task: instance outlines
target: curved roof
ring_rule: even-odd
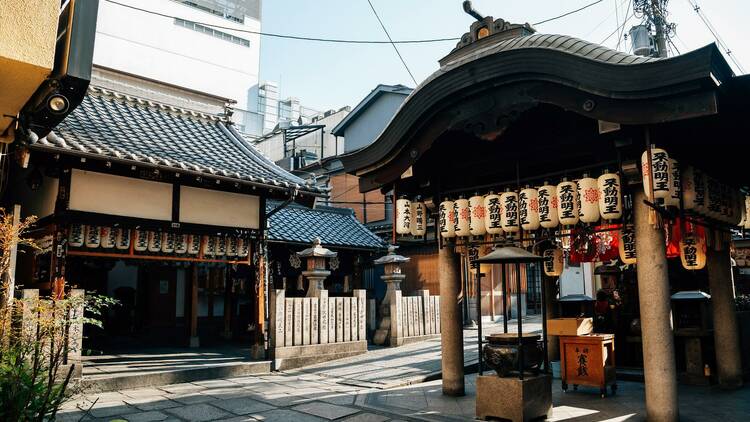
[[[30,147],[35,150],[124,162],[219,178],[261,186],[291,188],[315,194],[320,192],[319,188],[309,185],[302,179],[284,170],[257,151],[229,124],[220,118],[142,99],[96,87],[92,87],[80,105],[48,135],[33,142]]]
[[[342,156],[342,161],[347,171],[361,175],[372,171],[398,157],[400,167],[408,168],[430,145],[409,145],[418,136],[435,139],[459,118],[462,112],[455,106],[489,92],[524,83],[542,83],[581,93],[616,107],[596,107],[590,110],[582,110],[581,104],[559,103],[562,108],[576,107],[575,112],[600,120],[630,124],[647,124],[680,119],[695,113],[712,114],[716,109],[706,108],[676,112],[680,107],[672,107],[670,113],[656,114],[647,107],[663,107],[663,102],[653,100],[692,94],[706,86],[715,87],[734,76],[731,69],[713,44],[683,55],[664,59],[629,55],[600,45],[563,35],[536,34],[527,36],[500,40],[443,60],[443,66],[420,84],[404,102],[374,143],[362,149]],[[541,88],[536,90],[515,90],[516,101],[556,103],[554,96],[568,95]],[[641,109],[638,114],[622,114],[623,107],[635,107],[636,101]],[[617,120],[624,115],[629,121]],[[613,110],[620,111],[619,115],[612,115]]]

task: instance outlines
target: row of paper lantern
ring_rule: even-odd
[[[129,229],[90,225],[71,225],[67,244],[72,247],[85,247],[91,249],[99,248],[106,249],[128,250],[133,240],[133,250],[140,252],[197,255],[202,251],[204,256],[247,257],[249,244],[243,237],[227,236],[214,236],[185,234],[140,230],[133,231],[133,239]]]
[[[728,186],[709,176],[702,171],[691,166],[687,166],[681,171],[678,161],[670,157],[665,149],[651,147],[651,171],[649,171],[647,150],[643,153],[641,158],[644,192],[651,201],[666,206],[679,208],[681,196],[684,209],[707,218],[731,225],[740,225],[750,229],[750,221],[746,218],[750,201],[738,190]],[[653,178],[653,196],[651,184]]]
[[[615,173],[605,173],[596,179],[586,176],[576,181],[569,181],[565,179],[557,185],[546,184],[538,188],[527,187],[519,192],[491,193],[483,196],[477,195],[467,199],[461,197],[455,201],[447,200],[440,203],[439,210],[439,225],[441,235],[446,238],[484,235],[489,234],[515,233],[521,229],[531,231],[541,228],[555,228],[560,225],[573,226],[579,222],[596,223],[602,219],[610,221],[620,219],[622,215],[623,204],[620,177]]]
[[[689,234],[679,241],[679,245],[680,257],[683,268],[690,270],[700,270],[704,268],[706,264],[706,244],[704,238],[693,234]],[[625,264],[637,264],[635,232],[632,227],[627,227],[619,231],[619,258]],[[564,259],[563,250],[558,248],[544,250],[543,255],[545,259],[543,263],[544,271],[547,276],[560,276],[564,268]]]
[[[428,215],[426,205],[418,199],[411,201],[402,196],[396,202],[396,233],[401,235],[424,236],[426,233]]]

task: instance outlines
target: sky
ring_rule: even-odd
[[[376,45],[331,44],[262,37],[261,46],[260,79],[279,82],[281,98],[298,97],[302,105],[318,110],[337,109],[346,105],[353,107],[379,83],[415,85],[390,44]],[[264,32],[331,38],[388,40],[366,0],[263,0],[262,27]],[[473,19],[462,11],[462,0],[371,0],[393,40],[459,37],[467,31]],[[609,37],[622,22],[631,0],[604,0],[588,9],[551,22],[535,26],[538,32],[569,35],[616,48],[619,38],[616,34]],[[746,42],[749,34],[750,4],[749,0],[693,0],[699,5],[741,65],[750,71],[750,43]],[[474,0],[474,8],[482,14],[504,19],[513,23],[533,23],[568,12],[590,3],[595,0]],[[677,24],[674,46],[682,53],[704,46],[715,40],[687,0],[671,0],[668,4],[668,21]],[[455,40],[431,44],[399,45],[399,49],[418,83],[438,69],[437,61],[455,47]],[[638,23],[639,19],[632,17],[625,26],[625,30]],[[628,51],[629,42],[621,41],[619,50]]]

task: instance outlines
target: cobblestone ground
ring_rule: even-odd
[[[474,419],[475,376],[467,376],[467,396],[459,398],[442,397],[440,381],[421,382],[440,368],[440,345],[438,339],[401,347],[376,349],[365,355],[289,372],[195,382],[90,395],[67,402],[56,420],[63,421],[262,421],[286,421],[295,422],[332,420],[372,422],[391,421],[461,421]],[[597,390],[583,388],[563,394],[558,380],[553,385],[553,420],[574,422],[645,420],[643,383],[620,382],[617,395],[601,399]],[[682,421],[750,421],[750,386],[738,391],[727,392],[714,388],[682,386],[679,394]],[[476,359],[476,330],[467,330],[465,334],[467,363]],[[535,330],[532,319],[523,324],[530,330]],[[499,330],[496,326],[487,327],[487,333]]]

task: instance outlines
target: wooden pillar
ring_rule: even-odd
[[[190,302],[190,319],[189,323],[190,331],[190,340],[189,344],[191,348],[199,347],[200,345],[197,328],[198,318],[198,265],[193,262],[191,269],[191,274],[190,293],[191,297]]]
[[[636,241],[638,287],[644,367],[647,420],[652,421],[677,421],[679,417],[677,398],[677,386],[674,339],[671,323],[670,289],[669,285],[664,231],[656,228],[648,221],[651,208],[644,203],[646,197],[642,190],[637,189],[634,196],[635,231]]]
[[[225,293],[223,310],[224,310],[223,320],[224,324],[224,339],[232,339],[231,324],[231,320],[234,307],[232,301],[232,292],[233,288],[231,274],[231,270],[229,266],[226,266],[220,270],[222,279],[224,280]]]
[[[461,271],[460,256],[454,252],[453,246],[445,244],[438,252],[438,264],[440,299],[441,346],[442,386],[443,395],[456,396],[465,396],[463,338],[463,332],[461,311],[458,300],[461,290]]]
[[[545,315],[547,320],[558,317],[557,301],[555,284],[557,278],[544,275],[542,275],[542,284],[541,288],[544,289],[545,305]],[[559,340],[557,336],[548,336],[548,359],[551,361],[555,361],[560,360]]]
[[[714,337],[719,385],[723,388],[734,389],[742,387],[743,383],[742,362],[740,349],[738,323],[736,315],[732,284],[731,265],[728,242],[722,242],[720,251],[716,251],[709,247],[707,251],[707,267],[713,317]]]

